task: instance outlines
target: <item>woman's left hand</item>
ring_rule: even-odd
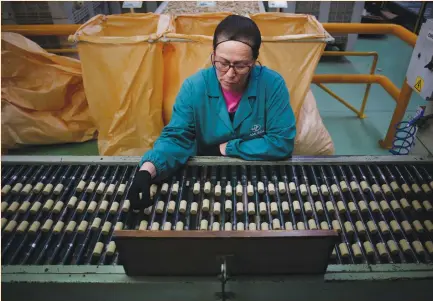
[[[226,156],[226,150],[227,142],[225,143],[220,144],[220,153],[224,156]]]

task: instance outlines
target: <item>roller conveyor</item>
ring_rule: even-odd
[[[21,281],[34,271],[38,283],[44,275],[54,276],[49,271],[88,271],[77,274],[86,275],[92,270],[105,271],[102,277],[124,276],[113,234],[119,230],[160,231],[259,232],[324,230],[333,229],[339,236],[329,260],[327,278],[338,279],[350,273],[366,276],[386,271],[390,277],[417,278],[416,283],[422,283],[433,276],[433,160],[424,158],[366,157],[296,158],[285,162],[244,162],[239,160],[204,157],[191,159],[185,167],[160,183],[153,184],[151,188],[152,206],[141,212],[132,211],[127,196],[131,182],[136,172],[139,158],[133,157],[66,157],[58,158],[6,156],[2,158],[2,246],[3,284],[8,284],[12,291],[20,271],[27,272]],[[396,294],[397,300],[405,294]],[[400,277],[399,272],[409,273]]]

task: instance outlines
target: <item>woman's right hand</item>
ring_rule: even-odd
[[[128,196],[132,210],[144,210],[152,205],[152,201],[150,197],[151,175],[147,170],[139,170],[135,175],[134,179],[131,186],[129,190]],[[140,192],[141,194],[141,200],[140,197]]]

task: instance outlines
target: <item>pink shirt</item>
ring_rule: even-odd
[[[229,113],[232,113],[236,111],[242,97],[242,93],[229,91],[222,89],[227,108]]]

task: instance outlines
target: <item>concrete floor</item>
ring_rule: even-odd
[[[384,137],[388,128],[395,105],[394,101],[380,86],[372,85],[366,111],[367,118],[361,120],[352,112],[336,100],[313,84],[312,89],[325,125],[335,143],[336,155],[389,155],[389,151],[379,148],[378,141]],[[375,51],[379,53],[379,58],[376,73],[386,75],[397,87],[401,87],[411,56],[412,48],[394,36],[384,36],[380,38],[359,38],[355,46],[355,51]],[[20,150],[10,151],[9,154],[56,155],[98,155],[96,141],[91,141],[86,143],[31,147]],[[372,57],[348,57],[345,59],[320,62],[316,72],[318,74],[342,73],[349,74],[368,74],[372,61]],[[329,84],[328,87],[356,107],[360,108],[366,85],[360,84]],[[407,111],[407,117],[413,115],[418,106],[426,103],[414,92]]]

